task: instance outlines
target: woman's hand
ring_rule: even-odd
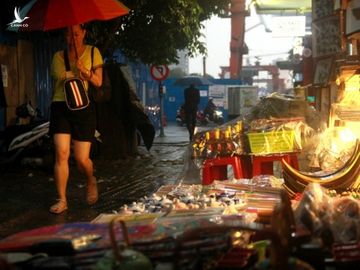
[[[77,59],[76,66],[77,68],[80,72],[80,77],[85,80],[90,80],[92,76],[92,71],[85,68],[85,67],[82,61],[79,59],[78,61]]]

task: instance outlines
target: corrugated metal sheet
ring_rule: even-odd
[[[34,53],[35,75],[35,82],[37,101],[37,105],[44,117],[48,118],[50,111],[49,112],[52,95],[53,80],[50,74],[51,62],[53,55],[56,51],[60,50],[64,47],[63,38],[61,37],[48,37],[44,38],[45,33],[40,33],[40,34],[32,36],[31,40],[34,44]]]

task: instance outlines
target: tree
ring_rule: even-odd
[[[230,0],[122,0],[123,3],[131,9],[128,15],[106,22],[94,22],[89,25],[88,33],[89,41],[99,47],[105,55],[111,55],[114,50],[118,47],[131,60],[138,60],[146,64],[165,64],[178,63],[177,50],[187,49],[190,57],[196,54],[206,54],[206,49],[203,43],[199,40],[201,36],[202,22],[208,19],[213,15],[221,14],[223,10],[229,8]]]

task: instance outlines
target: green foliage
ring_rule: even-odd
[[[187,49],[189,56],[200,54],[206,54],[206,49],[203,43],[199,40],[201,36],[202,22],[208,19],[213,15],[219,14],[229,6],[230,0],[123,0],[122,2],[131,9],[129,14],[111,21],[90,23],[88,31],[88,41],[102,49],[103,54],[110,55],[115,48],[120,48],[128,58],[135,61],[138,60],[146,64],[165,64],[178,63],[177,50]]]

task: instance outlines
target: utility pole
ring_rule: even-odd
[[[203,56],[203,77],[206,77],[206,56]]]
[[[160,132],[159,137],[165,137],[164,130],[163,116],[164,112],[164,101],[163,103],[164,90],[163,86],[162,81],[159,81],[159,90],[160,108]]]

